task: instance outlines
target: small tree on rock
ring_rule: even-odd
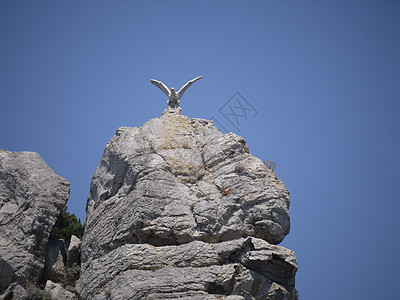
[[[54,226],[50,234],[49,239],[63,239],[68,243],[70,240],[72,235],[74,235],[81,239],[83,235],[84,229],[84,225],[81,224],[81,220],[77,218],[74,214],[70,214],[67,210],[67,205],[62,209],[61,209]]]

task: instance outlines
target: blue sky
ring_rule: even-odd
[[[190,117],[215,118],[223,127],[244,137],[252,154],[262,159],[279,162],[277,173],[291,192],[292,231],[281,244],[295,251],[299,262],[296,284],[301,299],[392,299],[398,298],[400,229],[398,184],[400,180],[399,104],[400,68],[400,1],[275,1],[75,1],[4,1],[0,1],[0,148],[11,151],[37,151],[53,170],[71,182],[69,209],[84,221],[86,200],[91,178],[106,144],[120,126],[140,126],[149,119],[159,116],[166,107],[166,97],[148,81],[152,78],[161,80],[171,87],[177,88],[196,76],[205,76],[189,89],[181,101],[182,113]],[[239,126],[235,129],[218,110],[238,91],[258,112],[241,117]]]

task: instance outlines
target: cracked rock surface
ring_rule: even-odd
[[[92,270],[102,270],[101,274],[89,271],[83,273],[80,279],[80,286],[84,289],[81,294],[83,298],[106,299],[109,293],[113,299],[124,299],[133,292],[136,298],[161,299],[197,296],[208,297],[213,300],[214,294],[227,296],[233,294],[240,295],[245,299],[264,299],[273,284],[277,284],[292,300],[296,295],[294,288],[294,277],[297,270],[297,261],[292,251],[256,238],[241,238],[235,240],[217,243],[208,243],[200,241],[196,241],[176,246],[160,246],[156,247],[148,244],[126,244],[91,262],[87,269]]]
[[[281,242],[290,230],[289,207],[289,194],[283,183],[276,176],[261,160],[249,154],[249,150],[243,138],[232,133],[223,135],[209,120],[191,119],[178,113],[171,113],[167,111],[161,117],[150,120],[139,128],[119,128],[116,134],[106,146],[98,167],[93,176],[87,204],[87,219],[82,245],[82,272],[76,288],[83,299],[164,299],[296,299],[297,293],[294,287],[294,277],[298,267],[293,251],[274,245]]]
[[[34,282],[39,279],[45,262],[45,246],[60,209],[65,206],[69,196],[69,184],[67,180],[55,174],[37,153],[31,152],[12,152],[0,150],[0,295],[5,293],[16,296],[18,290],[12,287],[17,285],[21,291],[29,281]]]

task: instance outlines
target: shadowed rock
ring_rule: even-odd
[[[48,280],[55,282],[61,282],[66,281],[67,275],[67,270],[66,266],[67,260],[67,253],[65,248],[65,244],[64,240],[60,239],[58,240],[49,240],[46,245],[45,265],[42,276],[42,281],[45,282]]]
[[[70,244],[68,248],[68,254],[67,265],[68,267],[72,267],[74,263],[75,264],[80,265],[80,252],[81,240],[77,237],[74,235],[71,236]]]

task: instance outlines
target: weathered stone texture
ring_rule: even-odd
[[[83,299],[88,299],[95,295],[94,299],[105,299],[108,293],[115,294],[112,299],[122,299],[128,295],[136,295],[137,299],[141,297],[152,299],[164,299],[170,297],[187,297],[193,294],[203,295],[212,294],[228,295],[233,293],[242,296],[246,299],[263,299],[274,282],[279,284],[285,290],[293,291],[294,285],[294,277],[297,270],[297,261],[292,251],[256,238],[242,238],[236,240],[217,243],[208,243],[196,241],[176,246],[162,246],[156,247],[146,244],[127,244],[116,249],[96,260],[92,261],[80,278],[78,288],[82,289],[81,295]]]
[[[152,119],[139,128],[120,128],[106,146],[98,167],[93,176],[87,204],[87,220],[82,246],[82,270],[77,289],[84,299],[102,299],[111,295],[112,300],[139,295],[152,299],[185,297],[189,299],[212,299],[217,296],[232,299],[264,299],[274,285],[278,285],[295,300],[294,277],[297,267],[295,256],[290,251],[283,256],[281,247],[275,248],[289,232],[290,224],[288,210],[290,201],[288,192],[284,185],[261,160],[251,155],[244,139],[232,133],[223,134],[217,130],[211,121],[190,118],[166,111],[160,118]]]
[[[67,261],[67,254],[64,240],[58,239],[60,240],[49,240],[46,245],[45,260],[45,264],[43,272],[41,281],[45,282],[48,280],[55,282],[62,282],[66,281],[67,277],[67,269],[66,265]]]
[[[69,196],[69,183],[60,176],[56,175],[37,153],[29,152],[11,152],[0,150],[0,293],[8,288],[12,282],[24,285],[29,281],[34,282],[40,279],[45,259],[45,246],[51,230],[56,220],[59,209],[65,206]]]
[[[74,235],[71,236],[70,244],[68,248],[67,265],[68,267],[72,267],[74,263],[75,264],[80,265],[80,254],[81,240],[77,237]]]
[[[51,299],[48,300],[72,300],[77,298],[74,293],[72,293],[65,289],[60,285],[49,280],[46,283],[44,291],[49,295]]]

